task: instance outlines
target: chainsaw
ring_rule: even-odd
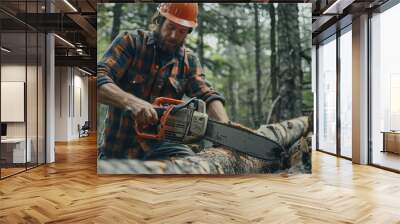
[[[151,128],[148,127],[144,128],[136,125],[135,127],[138,138],[143,139],[168,140],[172,142],[188,144],[196,142],[205,139],[210,141],[215,144],[225,146],[229,149],[239,152],[261,159],[268,161],[274,161],[286,159],[288,157],[285,149],[278,143],[268,138],[228,123],[223,123],[209,119],[206,110],[206,106],[205,102],[197,98],[193,98],[186,102],[179,100],[164,97],[160,97],[155,99],[153,104],[159,118],[158,123]]]

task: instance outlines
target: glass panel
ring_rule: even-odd
[[[38,47],[39,43],[38,34],[35,30],[28,30],[27,37],[27,51],[28,55],[27,68],[27,93],[26,97],[27,111],[27,142],[28,146],[26,150],[31,151],[30,156],[27,163],[28,169],[32,167],[37,166],[38,162],[38,137],[37,139],[38,131],[38,65],[39,61],[38,54]],[[26,13],[37,13],[39,10],[39,5],[37,1],[33,2],[27,2]],[[32,20],[39,19],[35,15]],[[35,23],[38,21],[30,21]]]
[[[45,163],[45,61],[46,57],[45,48],[45,35],[40,33],[39,35],[38,56],[39,60],[38,67],[38,123],[38,163],[41,164]]]
[[[2,0],[0,6],[10,14],[0,12],[1,45],[4,49],[0,51],[2,57],[0,62],[1,68],[2,96],[2,107],[0,107],[2,113],[3,129],[8,131],[3,138],[0,151],[4,153],[0,156],[1,178],[37,165],[39,163],[44,163],[45,159],[44,135],[45,131],[45,77],[44,73],[45,57],[45,35],[39,33],[31,27],[22,22],[30,18],[28,13],[42,13],[45,9],[45,0],[35,1],[16,0],[16,1]],[[34,19],[38,17],[30,15]]]
[[[38,42],[38,37],[36,32],[27,33],[28,43],[28,52],[27,75],[27,93],[26,97],[27,105],[27,141],[28,145],[27,150],[32,152],[27,154],[31,156],[28,160],[28,168],[32,167],[37,165],[37,158],[38,157],[37,150],[38,150],[37,143],[37,126],[38,128],[37,119],[37,105],[38,101],[37,90],[37,78],[38,70],[37,66],[38,60],[38,48],[37,50]]]
[[[319,46],[318,51],[318,120],[318,149],[332,153],[336,153],[336,43],[335,36],[333,36],[330,41],[324,44]]]
[[[400,34],[397,29],[392,28],[397,27],[400,20],[400,5],[397,5],[392,8],[380,14],[374,15],[371,20],[372,30],[372,53],[371,57],[372,61],[371,93],[372,97],[371,102],[371,114],[372,124],[371,128],[372,138],[372,163],[394,169],[400,170],[400,113],[399,109],[400,81],[400,64],[398,58],[398,52],[400,52],[400,45],[397,43],[400,38]]]
[[[341,138],[341,147],[340,145],[341,155],[350,158],[352,157],[352,35],[351,30],[341,35],[340,40],[340,70],[341,68],[340,77],[340,104]]]
[[[26,34],[21,32],[22,33],[1,33],[1,42],[2,48],[8,50],[1,50],[1,119],[3,126],[6,125],[6,134],[2,137],[1,144],[2,170],[1,171],[3,177],[25,170],[25,161],[30,158],[30,151],[26,152],[26,134],[25,109],[26,72]]]

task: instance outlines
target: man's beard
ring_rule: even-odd
[[[184,41],[180,42],[181,43],[172,42],[168,42],[164,39],[163,39],[158,31],[155,31],[154,34],[155,40],[159,49],[165,53],[170,54],[171,54],[175,53],[178,49],[182,47],[184,43]]]

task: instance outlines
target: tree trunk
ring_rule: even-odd
[[[303,76],[301,66],[301,56],[300,35],[298,17],[298,7],[294,4],[279,4],[277,8],[278,16],[278,51],[280,68],[279,69],[279,94],[281,98],[279,104],[278,108],[280,120],[285,120],[302,115],[301,114],[302,108],[302,78]]]
[[[233,74],[235,73],[231,70],[233,69],[230,69],[230,74],[228,78],[228,82],[229,96],[230,100],[229,101],[230,108],[231,120],[236,121],[237,117],[238,110],[239,106],[238,99],[238,83],[235,76]]]
[[[150,27],[149,26],[151,22],[151,19],[154,14],[157,10],[157,6],[153,4],[145,4],[147,10],[146,11],[147,18],[144,24],[146,24],[145,28],[146,27]]]
[[[120,19],[122,12],[122,4],[116,3],[115,4],[113,8],[113,22],[111,36],[111,41],[115,39],[115,37],[119,34],[120,30],[121,19]]]
[[[271,21],[271,30],[270,34],[271,36],[270,40],[271,56],[270,60],[271,62],[270,70],[271,88],[271,92],[272,100],[274,103],[278,96],[278,91],[277,74],[279,73],[278,68],[276,64],[276,28],[275,23],[276,25],[275,12],[275,8],[273,4],[268,4],[268,8]],[[278,110],[274,110],[274,107],[270,107],[270,112],[271,116],[268,118],[267,123],[274,123],[278,122]]]
[[[253,88],[249,88],[247,92],[248,108],[247,108],[250,112],[249,120],[252,127],[256,127],[255,123],[257,118],[256,117],[255,105],[253,97],[254,97],[254,90]]]
[[[310,124],[307,117],[301,117],[276,124],[262,126],[256,132],[278,142],[284,147],[288,149],[289,157],[283,167],[281,161],[268,162],[235,152],[223,147],[211,148],[199,153],[195,156],[181,157],[172,158],[168,160],[149,161],[131,160],[98,160],[98,172],[105,174],[117,173],[122,174],[122,173],[149,174],[246,174],[265,173],[288,172],[292,173],[301,172],[311,173],[311,152],[304,137],[309,131]]]
[[[276,108],[275,110],[277,103],[278,105],[279,99],[280,101],[280,97],[279,94],[277,98],[276,96],[276,99],[273,100],[271,104],[269,113],[268,114],[266,117],[267,117],[266,120],[266,124],[274,123],[275,122],[271,122],[271,120],[274,112],[276,115]]]
[[[203,22],[203,14],[200,13],[198,20],[198,24],[197,29],[196,27],[198,33],[197,44],[197,51],[200,62],[203,67],[204,65],[204,42],[203,37],[204,39]],[[202,12],[203,12],[203,4],[201,3],[199,3],[199,11]]]
[[[232,102],[230,102],[234,105],[235,115],[234,119],[231,120],[235,121],[240,117],[239,114],[240,103],[239,100],[239,83],[237,79],[236,78],[233,80],[233,84],[232,87],[233,91]]]
[[[254,8],[254,12],[255,16],[254,15],[255,25],[255,50],[256,80],[256,117],[255,122],[256,126],[259,126],[262,119],[262,112],[261,91],[261,70],[260,61],[261,57],[260,52],[260,31],[259,18],[258,3],[253,4]]]

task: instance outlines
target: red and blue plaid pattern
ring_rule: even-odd
[[[161,66],[158,57],[159,57],[153,33],[141,30],[138,30],[132,33],[125,32],[116,37],[110,46],[106,51],[103,57],[97,64],[97,83],[98,87],[107,83],[115,83],[123,90],[151,103],[158,97],[162,96],[177,99],[181,99],[185,93],[189,97],[197,97],[203,100],[207,103],[213,100],[220,100],[224,103],[224,99],[218,92],[214,91],[206,80],[200,63],[197,57],[190,51],[183,47],[177,50],[172,59]],[[104,158],[141,158],[147,149],[146,142],[138,141],[136,135],[134,128],[134,123],[128,111],[110,106],[106,117],[103,142],[100,148]]]

